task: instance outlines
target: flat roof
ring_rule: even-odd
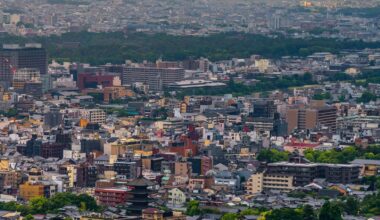
[[[350,162],[352,164],[367,165],[376,165],[380,166],[380,160],[376,160],[364,159],[356,159]]]

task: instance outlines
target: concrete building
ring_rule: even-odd
[[[105,123],[106,119],[106,114],[103,110],[99,109],[88,109],[90,110],[86,110],[85,117],[85,118],[89,120],[90,123],[96,123],[101,124]]]
[[[251,175],[246,184],[246,190],[247,194],[251,194],[249,195],[260,193],[263,191],[270,190],[276,190],[281,191],[288,192],[294,189],[293,182],[293,176],[289,175],[277,174],[258,173]]]
[[[184,79],[184,68],[165,68],[143,67],[125,67],[123,73],[122,82],[123,86],[125,84],[143,83],[148,85],[150,91],[162,91],[163,88],[168,86],[173,83],[180,81]]]
[[[186,202],[186,194],[184,192],[177,188],[173,188],[175,189],[170,189],[168,192],[168,204],[175,207],[182,207]]]
[[[30,82],[25,82],[24,87],[23,93],[30,95],[34,97],[38,98],[42,97],[43,93],[43,87],[42,82],[38,81],[28,81]]]
[[[361,175],[364,176],[376,176],[380,174],[380,160],[359,159],[357,159],[353,160],[355,161],[349,162],[352,164],[356,164],[361,166],[362,167],[361,171]]]
[[[37,82],[41,81],[40,80],[40,72],[38,69],[34,68],[21,68],[16,71],[13,77],[12,87],[17,91],[23,91],[24,89],[25,83],[32,81]]]
[[[32,182],[27,182],[25,183],[20,185],[19,187],[19,191],[20,197],[27,201],[28,201],[33,198],[38,197],[44,196],[44,186],[42,183]]]
[[[266,173],[269,175],[292,175],[294,182],[293,181],[294,186],[304,186],[310,183],[317,178],[322,178],[329,182],[334,183],[343,183],[341,184],[355,183],[359,180],[360,170],[361,166],[354,164],[335,164],[313,163],[308,163],[304,164],[298,163],[279,162],[275,163],[270,163],[267,165],[267,169]]]
[[[133,179],[137,177],[137,164],[136,162],[122,161],[117,161],[113,164],[113,168],[117,175],[123,176],[127,179]]]
[[[120,81],[119,76],[113,75],[108,75],[97,73],[80,73],[78,76],[77,85],[80,90],[82,90],[90,88],[98,88],[98,86],[102,86],[103,88],[108,87],[114,86],[118,82],[116,81]]]
[[[41,44],[25,44],[25,46],[21,46],[16,44],[10,45],[3,45],[3,47],[0,51],[0,81],[5,82],[9,87],[12,82],[14,75],[18,69],[27,68],[31,68],[36,69],[43,75],[47,74],[48,68],[48,59],[46,49],[42,48]]]
[[[95,196],[97,200],[101,205],[108,206],[114,206],[118,205],[123,204],[127,201],[128,195],[128,190],[119,188],[96,188],[95,191]]]
[[[335,107],[329,106],[325,106],[321,107],[310,107],[306,108],[302,107],[291,107],[287,109],[286,118],[288,125],[288,132],[291,133],[295,129],[311,129],[315,128],[319,126],[324,126],[328,127],[332,132],[336,131],[337,125],[336,126],[337,116],[337,111]]]

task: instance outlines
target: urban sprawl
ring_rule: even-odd
[[[359,1],[318,0],[313,1],[275,0],[236,1],[218,0],[171,1],[141,0],[0,0],[0,219],[43,219],[82,220],[93,219],[196,220],[201,219],[246,220],[359,220],[380,219],[380,4],[377,0]],[[266,42],[288,40],[298,53],[289,53],[289,48],[271,48],[273,55],[255,54],[225,59],[215,59],[222,53],[228,57],[228,46],[222,49],[198,52],[204,56],[166,55],[149,48],[134,57],[132,52],[120,56],[126,59],[118,63],[99,62],[110,44],[82,46],[100,36],[114,38],[117,33],[127,42],[140,36],[154,40],[164,36],[175,39],[176,44],[193,38],[203,42],[216,35],[231,45],[243,42],[248,35],[260,44],[262,35]],[[85,38],[53,44],[55,39],[74,33]],[[161,49],[175,51],[176,46],[169,43]],[[79,61],[69,55],[81,49]],[[323,46],[305,44],[316,39]],[[340,44],[334,48],[323,41]],[[298,39],[306,45],[295,44]]]

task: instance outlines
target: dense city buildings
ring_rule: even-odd
[[[117,0],[0,0],[0,66],[0,219],[80,219],[207,220],[273,219],[290,220],[372,220],[380,217],[380,49],[379,2],[375,0],[362,1],[314,0],[310,1],[286,0],[195,0],[191,1]]]

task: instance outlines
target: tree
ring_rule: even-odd
[[[365,196],[361,203],[360,208],[362,214],[371,215],[380,215],[380,193],[376,193],[378,194],[374,194]]]
[[[361,97],[357,99],[357,102],[367,103],[371,101],[376,101],[377,97],[377,96],[367,91],[363,93]]]
[[[29,214],[27,215],[26,215],[24,219],[27,220],[34,220],[35,219],[33,215]]]
[[[357,149],[354,147],[347,147],[343,149],[335,149],[323,151],[313,150],[305,150],[304,152],[305,158],[313,162],[326,163],[347,163],[355,159],[356,157],[361,156],[362,152],[361,152]]]
[[[329,201],[326,201],[323,205],[319,213],[319,220],[343,220],[342,218],[342,214],[340,208],[335,204],[332,205]]]
[[[331,218],[329,219],[334,220],[343,220],[342,215],[342,205],[337,203],[332,203],[331,206],[330,214]]]
[[[282,161],[287,161],[289,157],[289,153],[288,152],[284,152],[274,149],[264,149],[260,151],[257,157],[257,160],[262,161],[269,162],[267,163]]]
[[[317,220],[317,218],[313,208],[309,205],[305,205],[304,207],[303,205],[302,212],[302,219],[305,220]]]
[[[301,213],[296,211],[295,209],[289,208],[283,208],[281,209],[277,209],[273,210],[266,215],[266,220],[302,220],[302,218]]]
[[[359,210],[360,206],[359,201],[353,197],[351,196],[347,198],[344,208],[345,208],[345,212],[350,215],[358,215]]]
[[[321,208],[319,214],[319,220],[330,220],[330,214],[331,206],[329,201],[326,201]]]
[[[244,216],[249,215],[258,215],[260,214],[260,210],[256,209],[248,208],[249,209],[245,209],[240,212],[240,215]]]
[[[235,220],[239,219],[239,215],[236,213],[227,213],[223,215],[221,219],[222,220]]]
[[[186,210],[186,215],[193,216],[202,214],[201,213],[201,211],[199,207],[199,201],[193,200],[192,200],[188,202]]]
[[[328,92],[326,93],[318,93],[313,96],[313,99],[316,100],[322,100],[329,99],[331,98],[331,94]]]
[[[343,102],[347,99],[346,98],[344,95],[340,95],[342,96],[339,96],[338,100],[340,101],[338,102]]]
[[[38,197],[31,199],[29,202],[29,206],[33,214],[46,214],[49,209],[49,200],[47,198],[43,197]]]
[[[74,203],[78,206],[76,207],[80,207],[85,210],[96,211],[100,210],[99,209],[99,207],[96,203],[95,199],[87,194],[81,194],[77,197],[78,201]]]

